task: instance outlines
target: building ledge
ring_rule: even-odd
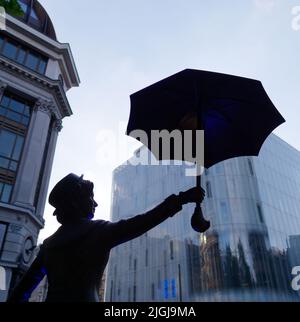
[[[41,217],[37,217],[34,212],[35,210],[23,207],[15,205],[0,203],[0,209],[3,208],[9,210],[16,211],[27,215],[28,216],[37,224],[38,228],[43,229],[45,224],[45,220]]]
[[[65,43],[61,43],[57,41],[27,25],[23,22],[14,17],[10,15],[7,15],[7,27],[9,27],[32,39],[37,42],[41,43],[45,46],[51,48],[55,52],[63,55],[66,65],[66,70],[70,78],[71,86],[77,87],[80,83],[79,75],[77,70],[72,52],[69,44]]]
[[[28,80],[35,83],[40,87],[46,88],[54,91],[56,99],[59,103],[59,107],[62,108],[61,115],[62,113],[62,118],[67,116],[71,116],[73,113],[70,106],[61,82],[60,80],[53,80],[43,75],[37,73],[26,68],[19,64],[1,56],[0,57],[0,67],[4,68],[4,70],[13,74],[18,78],[22,77],[28,81]]]

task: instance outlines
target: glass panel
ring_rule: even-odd
[[[5,95],[4,95],[1,101],[1,106],[6,107],[10,106],[9,105],[10,98]]]
[[[24,113],[26,116],[30,116],[30,107],[27,105],[25,105]]]
[[[26,126],[30,125],[29,124],[29,118],[27,117],[23,117],[22,122],[20,122]]]
[[[228,222],[229,218],[229,213],[227,205],[225,201],[224,202],[220,202],[220,206],[221,214],[222,222],[224,223]]]
[[[21,115],[11,111],[8,111],[7,114],[7,118],[11,120],[15,121],[19,123],[21,122],[22,117]]]
[[[212,198],[211,186],[210,182],[207,182],[206,184],[206,188],[207,198]]]
[[[15,172],[17,169],[17,167],[18,163],[14,161],[13,160],[10,164],[9,169],[10,170]]]
[[[9,165],[9,160],[4,158],[0,157],[0,167],[3,168],[7,169]]]
[[[39,19],[34,9],[32,9],[30,13],[30,15],[33,19],[38,20],[39,20]]]
[[[23,113],[24,109],[24,103],[18,101],[13,99],[12,98],[10,104],[9,108],[19,113]]]
[[[249,158],[248,161],[249,171],[252,176],[254,175],[253,167],[252,162]]]
[[[23,146],[24,140],[24,138],[20,136],[18,136],[16,142],[16,143],[13,154],[13,159],[17,161],[20,159],[21,151]]]
[[[26,66],[31,69],[34,70],[38,69],[37,68],[38,61],[38,57],[35,55],[31,53],[29,53],[27,57]]]
[[[3,55],[4,55],[9,58],[11,59],[15,59],[17,50],[17,47],[13,44],[9,42],[6,42],[5,47],[4,45]]]
[[[25,2],[19,1],[18,2],[20,5],[24,13],[28,12],[27,11],[27,7],[28,8],[27,4],[23,3]]]
[[[0,224],[0,251],[2,248],[3,244],[6,231],[7,227],[8,226],[4,224]],[[1,192],[1,187],[0,188],[0,194]],[[1,186],[1,183],[0,185]]]
[[[16,135],[12,133],[5,130],[2,130],[0,134],[0,155],[2,156],[9,157],[7,158],[11,157],[16,137]]]
[[[41,59],[40,62],[38,70],[39,73],[44,74],[46,70],[47,62],[43,59]]]
[[[6,114],[6,109],[2,107],[0,107],[0,114],[1,116],[5,116]]]
[[[5,184],[4,187],[1,198],[1,201],[5,203],[8,203],[10,199],[12,188],[12,186],[7,184]]]
[[[26,55],[26,51],[22,49],[20,49],[18,53],[17,60],[17,62],[21,63],[19,64],[24,64],[25,57]]]
[[[257,205],[257,208],[259,219],[261,223],[264,223],[264,218],[261,207],[258,203]]]

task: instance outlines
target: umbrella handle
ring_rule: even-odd
[[[203,233],[209,229],[210,227],[210,221],[208,221],[204,218],[201,206],[202,205],[198,204],[197,205],[191,219],[191,225],[192,227],[196,232]]]
[[[203,233],[204,232],[210,228],[210,222],[206,220],[205,219],[202,211],[201,202],[197,202],[196,205],[196,207],[193,215],[191,219],[191,225],[193,229],[197,232]],[[201,176],[197,176],[197,187],[201,187]]]

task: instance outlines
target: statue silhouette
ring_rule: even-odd
[[[54,187],[49,197],[49,203],[56,208],[54,214],[61,225],[59,229],[42,244],[38,255],[21,281],[13,291],[7,302],[28,302],[32,292],[43,278],[47,275],[49,285],[46,302],[99,302],[98,294],[101,279],[109,258],[110,250],[116,246],[138,237],[161,223],[181,210],[183,205],[190,202],[203,201],[205,194],[204,190],[199,188],[193,188],[178,195],[172,195],[166,199],[159,205],[145,214],[138,215],[132,218],[114,223],[102,220],[93,220],[95,210],[98,205],[94,199],[93,183],[73,174],[69,174]]]

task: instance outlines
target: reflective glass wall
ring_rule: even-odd
[[[298,301],[300,294],[291,287],[293,278],[292,271],[293,267],[300,266],[300,153],[273,134],[265,143],[259,157],[247,157],[228,160],[206,170],[202,177],[202,184],[206,191],[206,198],[203,204],[204,215],[212,222],[211,229],[204,234],[199,234],[193,231],[190,225],[190,220],[195,207],[191,204],[185,206],[181,212],[139,238],[119,246],[112,251],[108,267],[106,285],[106,301],[282,301]],[[154,207],[171,194],[185,190],[195,185],[195,177],[186,177],[186,166],[168,165],[153,166],[137,165],[124,165],[115,170],[114,174],[112,208],[112,222],[141,213]]]

